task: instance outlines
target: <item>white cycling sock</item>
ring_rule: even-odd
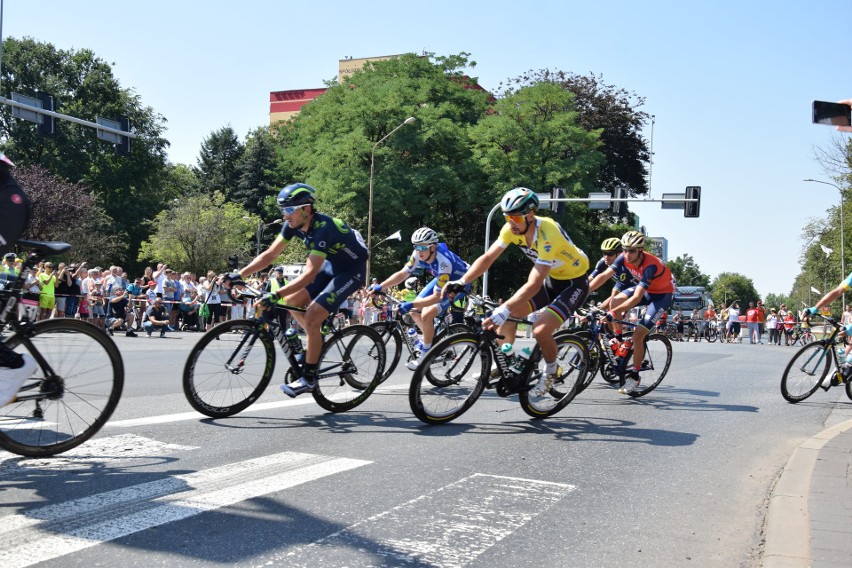
[[[555,360],[552,362],[544,362],[546,363],[545,372],[547,374],[555,374],[557,370],[557,363]]]

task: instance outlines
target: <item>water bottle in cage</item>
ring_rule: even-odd
[[[285,333],[285,337],[293,352],[294,356],[297,356],[303,352],[304,350],[301,340],[296,329],[290,327]]]
[[[515,363],[512,369],[514,373],[518,374],[522,372],[527,361],[530,358],[532,351],[529,347],[525,347],[518,353],[515,359]]]
[[[626,339],[620,345],[616,354],[619,357],[626,357],[632,348],[633,344],[631,339]]]

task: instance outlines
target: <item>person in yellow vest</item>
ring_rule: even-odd
[[[283,267],[279,266],[270,271],[269,276],[269,292],[277,297],[275,303],[279,305],[286,305],[286,301],[284,297],[278,297],[276,293],[277,290],[287,285],[287,281],[284,277],[284,271]],[[287,329],[290,325],[289,311],[284,310],[277,310],[277,315],[282,329]]]
[[[15,253],[6,253],[0,266],[0,274],[10,274],[16,276],[18,275],[20,271],[19,267],[16,267],[16,263],[18,260]]]

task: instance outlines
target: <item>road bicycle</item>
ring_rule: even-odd
[[[396,368],[401,358],[404,347],[408,354],[406,362],[416,361],[420,353],[416,346],[417,335],[413,322],[407,323],[404,317],[394,310],[392,317],[385,321],[375,322],[369,325],[381,335],[386,350],[387,358],[386,369],[382,381],[386,380]],[[449,322],[449,311],[442,316],[436,319],[433,343],[440,341],[447,333],[458,333],[471,331],[467,325],[458,323],[454,324]],[[384,293],[380,293],[373,296],[373,305],[381,310],[384,303],[400,304],[402,302]],[[415,333],[409,332],[415,329]]]
[[[804,346],[815,341],[816,339],[810,328],[803,328],[798,323],[793,329],[790,338],[790,345],[795,345],[799,344]]]
[[[100,430],[113,413],[120,399],[124,382],[123,360],[117,347],[104,330],[81,320],[60,318],[35,322],[17,315],[25,277],[18,277],[0,284],[0,331],[8,325],[14,333],[1,341],[19,353],[29,353],[37,363],[37,369],[21,387],[15,400],[0,408],[0,448],[19,455],[31,457],[48,457],[67,451],[83,443]],[[72,248],[66,243],[19,240],[18,244],[33,251],[24,262],[21,274],[25,275],[41,258],[64,253]]]
[[[719,328],[719,324],[716,320],[707,321],[704,329],[703,334],[704,339],[710,343],[715,342],[719,337],[720,333]]]
[[[622,341],[613,342],[614,335],[603,332],[602,318],[610,322],[620,323],[627,328],[635,328],[635,323],[614,318],[597,308],[592,307],[585,313],[590,322],[590,330],[581,335],[587,343],[590,354],[590,365],[595,365],[601,373],[602,378],[610,384],[618,384],[620,388],[625,384],[626,373],[632,369],[633,353],[635,347],[632,340],[633,333],[629,329],[622,332]],[[633,391],[627,394],[633,398],[639,398],[653,391],[664,379],[670,366],[672,358],[672,348],[670,339],[661,333],[649,333],[645,339],[645,352],[639,373],[640,383]]]
[[[254,318],[231,320],[219,324],[204,334],[190,352],[183,373],[183,387],[186,398],[196,411],[214,418],[232,416],[247,408],[261,396],[271,380],[276,362],[275,340],[280,345],[290,365],[283,379],[289,384],[303,375],[303,348],[297,332],[283,329],[279,322],[278,311],[305,312],[304,308],[286,305],[276,305],[267,311],[256,301]],[[318,363],[316,385],[312,392],[314,400],[323,408],[331,412],[350,411],[365,401],[382,380],[386,358],[384,344],[376,331],[365,325],[353,325],[340,329],[334,326],[335,314],[330,314],[323,326],[324,340]],[[228,293],[234,299],[259,299],[263,293],[239,281],[233,281]]]
[[[841,340],[841,331],[844,342],[846,337],[844,328],[838,321],[828,316],[820,316],[834,328],[827,337],[804,345],[793,356],[783,372],[780,386],[782,395],[789,403],[796,403],[807,399],[819,388],[826,390],[844,383],[847,396],[852,400],[852,383],[849,379],[852,374],[852,368],[840,361],[837,348],[844,349],[845,345]]]
[[[575,397],[588,369],[588,352],[583,341],[568,332],[554,334],[558,350],[556,380],[542,385],[542,392],[537,391],[544,373],[539,369],[542,356],[537,344],[526,360],[520,357],[510,358],[502,352],[497,340],[504,339],[493,330],[484,330],[471,320],[472,331],[449,335],[432,346],[414,372],[409,391],[409,402],[415,417],[428,424],[442,424],[451,422],[465,413],[486,389],[493,389],[501,398],[517,394],[520,405],[527,414],[535,418],[544,418],[559,412]],[[469,294],[469,303],[485,305],[485,299]],[[492,363],[496,364],[496,370],[492,372]]]

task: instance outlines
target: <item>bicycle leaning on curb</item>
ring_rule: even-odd
[[[276,355],[274,341],[278,342],[290,365],[284,377],[287,383],[296,382],[301,375],[304,352],[301,339],[294,329],[283,330],[276,315],[279,310],[305,312],[304,308],[282,304],[265,311],[257,301],[254,318],[231,320],[217,325],[203,335],[190,352],[183,372],[183,387],[186,398],[195,410],[213,418],[227,417],[246,409],[261,396],[271,380],[275,366]],[[334,314],[330,314],[323,326],[324,339],[318,362],[316,386],[311,392],[318,405],[331,412],[349,411],[364,402],[382,380],[386,358],[385,347],[378,333],[366,325],[353,325],[340,329],[334,326]],[[249,287],[242,281],[232,281],[229,295],[238,301],[242,298],[258,300],[263,293]]]

